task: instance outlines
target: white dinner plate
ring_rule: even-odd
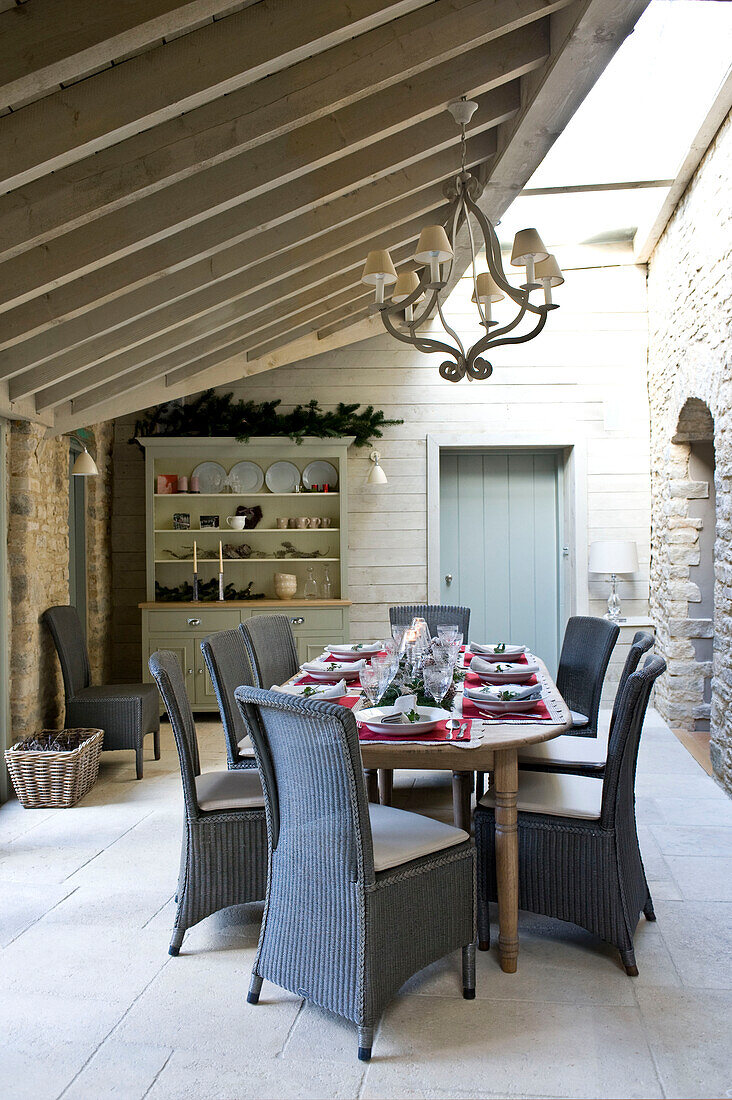
[[[419,720],[412,723],[407,721],[383,723],[379,719],[394,712],[395,708],[391,706],[366,708],[354,712],[358,724],[363,725],[371,732],[403,737],[415,737],[426,733],[432,730],[441,722],[450,717],[449,713],[442,708],[419,706],[415,708],[420,716]]]
[[[490,701],[477,699],[471,696],[469,700],[479,711],[493,715],[500,715],[506,713],[522,713],[531,711],[536,709],[541,699],[529,700],[503,701],[504,700]]]
[[[250,461],[240,461],[231,468],[227,481],[233,492],[241,494],[248,493],[256,493],[260,491],[264,483],[264,473],[258,465]]]
[[[315,460],[306,466],[302,475],[303,484],[307,489],[311,489],[315,485],[322,487],[323,484],[328,484],[330,492],[336,489],[338,481],[338,474],[334,466],[330,463],[324,460]]]
[[[340,661],[338,662],[327,662],[326,667],[321,668],[315,667],[313,663],[306,663],[301,666],[301,670],[304,674],[322,682],[337,681],[338,679],[353,680],[358,678],[360,671],[360,667],[355,667],[352,662]]]
[[[340,643],[328,647],[324,652],[338,657],[342,660],[357,660],[363,658],[368,658],[381,651],[382,647],[380,642],[370,644],[364,643],[344,644]]]
[[[227,473],[223,466],[217,462],[213,461],[205,461],[197,466],[193,471],[191,476],[199,478],[199,486],[200,492],[204,494],[211,493],[220,493],[224,491],[227,479]]]
[[[520,646],[505,644],[505,649],[499,653],[496,650],[496,646],[502,643],[489,643],[483,644],[473,643],[469,648],[472,653],[488,661],[503,662],[509,662],[519,660],[526,652],[527,648],[524,644]]]
[[[474,672],[482,682],[490,684],[500,684],[525,683],[529,681],[531,677],[538,673],[538,666],[532,664],[525,666],[519,666],[511,670],[490,672]]]
[[[265,475],[266,484],[269,490],[274,493],[293,493],[300,482],[300,471],[294,464],[288,461],[278,461],[269,466]]]

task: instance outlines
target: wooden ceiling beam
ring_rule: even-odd
[[[276,189],[236,210],[223,213],[183,233],[108,266],[97,273],[61,287],[10,311],[0,321],[0,347],[8,348],[61,322],[76,317],[82,319],[91,307],[104,305],[141,287],[149,287],[150,298],[154,298],[156,281],[170,274],[181,275],[188,266],[205,261],[211,281],[228,273],[224,252],[259,233],[319,209],[322,216],[320,232],[328,228],[329,204],[339,201],[340,222],[349,221],[348,207],[356,217],[368,209],[372,198],[380,196],[381,206],[391,197],[419,190],[436,179],[428,170],[443,150],[451,151],[442,158],[440,179],[455,170],[456,128],[446,112],[440,116],[298,179],[297,186]],[[518,88],[509,84],[486,97],[482,118],[472,130],[492,129],[503,118],[515,113]],[[389,177],[390,195],[384,193],[383,177]],[[198,271],[192,289],[204,281]]]
[[[232,0],[125,0],[124,4],[115,0],[39,0],[29,3],[17,4],[8,19],[0,21],[0,106],[13,108],[57,90],[60,85],[74,82],[130,53],[160,44],[167,36],[189,31],[232,9]]]
[[[324,262],[308,264],[296,276],[279,270],[279,281],[271,281],[261,290],[254,284],[249,293],[210,314],[169,331],[67,378],[35,393],[37,407],[42,409],[61,404],[110,381],[120,382],[142,367],[151,376],[154,369],[160,375],[167,374],[172,367],[237,339],[268,329],[273,324],[308,307],[319,316],[325,311],[323,304],[335,294],[347,290],[352,296],[360,285],[360,276],[367,251],[382,242],[381,236],[349,247]],[[406,261],[412,254],[424,221],[420,217],[393,229],[393,256],[396,263]],[[17,395],[26,388],[18,385],[19,380],[12,380],[10,394]],[[443,205],[442,215],[448,208]]]
[[[76,375],[87,367],[99,365],[125,352],[142,351],[150,339],[167,335],[171,342],[180,341],[179,331],[195,323],[207,325],[213,331],[217,324],[229,322],[232,311],[239,317],[255,308],[250,301],[253,296],[266,303],[279,289],[268,289],[281,280],[290,280],[323,261],[332,260],[337,266],[344,252],[360,244],[362,259],[367,250],[403,224],[435,217],[432,213],[446,202],[440,184],[403,199],[298,246],[294,246],[285,253],[270,254],[267,232],[254,239],[251,260],[244,270],[230,277],[203,287],[200,292],[184,297],[125,325],[70,349],[12,378],[10,390],[15,397],[21,397]],[[0,371],[4,357],[13,365],[15,349],[0,354]]]
[[[427,0],[353,0],[321,0],[316,4],[299,4],[286,0],[262,0],[250,7],[151,50],[31,104],[3,118],[0,130],[0,191],[7,191],[90,155],[128,137],[242,87],[422,6]]]
[[[48,242],[44,247],[26,252],[0,264],[1,297],[5,310],[134,254],[269,192],[272,188],[298,184],[303,173],[322,168],[425,121],[444,110],[445,102],[461,94],[480,95],[513,81],[541,66],[549,53],[548,20],[542,20],[431,69],[393,87],[388,96],[374,95],[259,147],[255,158],[246,152]]]
[[[438,0],[425,7],[204,106],[133,137],[72,166],[0,197],[0,259],[7,259],[176,182],[370,96],[385,92],[394,84],[529,23],[570,2],[563,0]]]

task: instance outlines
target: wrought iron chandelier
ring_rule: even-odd
[[[385,328],[392,336],[426,354],[445,353],[453,358],[442,361],[438,373],[451,382],[488,378],[494,369],[482,353],[497,346],[529,342],[543,330],[549,311],[559,307],[552,299],[552,288],[563,283],[564,279],[555,257],[548,253],[536,229],[523,229],[515,234],[510,264],[526,268],[526,279],[519,289],[508,283],[503,267],[500,246],[494,227],[476,204],[483,189],[478,179],[466,169],[466,127],[479,104],[463,98],[449,104],[448,109],[461,129],[461,171],[443,190],[451,205],[446,224],[427,226],[422,230],[413,260],[422,270],[397,273],[387,249],[369,252],[362,277],[364,283],[374,286],[375,300],[369,311],[379,313]],[[464,224],[467,228],[471,257],[473,289],[472,301],[476,306],[485,334],[468,349],[444,316],[442,294],[451,276],[457,232]],[[517,308],[514,318],[503,325],[492,317],[492,305],[505,298],[511,299]],[[419,333],[418,329],[436,314],[450,343]],[[482,234],[488,271],[477,272],[476,240],[471,218],[475,220]],[[522,335],[509,336],[530,313],[538,318],[532,328]],[[530,302],[531,292],[544,287],[544,304]],[[386,288],[390,288],[391,301],[385,300]]]

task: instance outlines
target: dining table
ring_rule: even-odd
[[[471,804],[475,773],[488,773],[495,803],[495,841],[499,935],[498,952],[501,969],[511,974],[517,971],[519,947],[518,927],[519,869],[517,802],[519,784],[518,753],[522,747],[552,739],[570,728],[572,721],[569,709],[559,693],[543,661],[532,655],[539,668],[538,676],[545,695],[552,699],[551,720],[533,721],[529,718],[502,720],[498,718],[472,720],[470,741],[465,745],[450,740],[429,744],[404,741],[381,742],[359,741],[369,802],[391,802],[391,783],[383,783],[379,793],[378,771],[391,773],[395,769],[452,772],[454,825],[471,833]],[[454,703],[454,717],[461,718],[462,692]],[[361,690],[348,686],[349,697]],[[297,683],[302,674],[296,674],[288,683]],[[360,706],[358,702],[353,708],[356,713]]]

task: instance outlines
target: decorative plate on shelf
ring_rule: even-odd
[[[239,494],[260,492],[264,483],[264,474],[258,465],[250,461],[240,461],[232,467],[227,478],[227,482],[232,491]]]
[[[274,493],[293,493],[300,482],[300,471],[294,464],[288,461],[279,461],[274,463],[267,469],[265,477],[267,488]]]
[[[222,465],[214,461],[205,461],[197,466],[193,471],[191,476],[199,478],[199,486],[200,492],[204,494],[211,493],[220,493],[224,491],[226,485],[227,475],[226,471]]]
[[[309,490],[315,485],[321,486],[328,483],[330,491],[336,489],[338,481],[338,474],[335,468],[331,463],[324,460],[316,460],[307,465],[303,471],[302,478],[304,486]]]

